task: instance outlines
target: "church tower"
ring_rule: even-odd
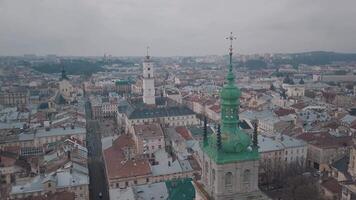
[[[210,198],[217,200],[224,200],[265,199],[269,199],[258,189],[258,179],[259,155],[257,145],[252,145],[250,136],[238,127],[239,117],[238,118],[239,100],[241,93],[239,89],[235,84],[235,77],[233,73],[232,60],[232,42],[235,38],[232,34],[226,39],[230,40],[229,59],[230,59],[228,73],[226,77],[226,82],[220,93],[221,107],[221,128],[219,127],[217,133],[205,138],[201,146],[203,154],[202,161],[202,182],[204,186],[204,190],[209,194]]]
[[[143,63],[143,102],[146,104],[150,105],[154,105],[155,103],[155,92],[154,79],[154,75],[153,64],[150,58],[148,51],[149,48],[147,46],[147,54]]]

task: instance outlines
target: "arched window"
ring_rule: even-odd
[[[250,174],[251,174],[249,169],[248,169],[244,171],[243,178],[243,182],[249,182],[250,178]]]
[[[212,169],[212,183],[214,183],[215,179],[215,169]]]
[[[208,167],[208,162],[205,162],[205,170],[206,174],[208,174],[209,166]]]
[[[232,179],[233,177],[232,172],[227,172],[225,175],[225,186],[233,185],[232,184]]]

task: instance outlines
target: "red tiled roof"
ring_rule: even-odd
[[[328,178],[328,179],[322,182],[321,185],[322,187],[335,194],[341,194],[342,187],[336,179],[332,178]]]
[[[0,164],[1,164],[5,167],[9,167],[14,165],[16,161],[16,158],[9,157],[5,156],[0,156]]]
[[[352,138],[351,136],[347,136],[337,137],[331,135],[327,132],[316,132],[318,133],[313,132],[307,133],[309,132],[307,132],[300,134],[297,138],[305,141],[309,144],[322,148],[331,148],[340,147],[351,146],[352,144]]]
[[[178,126],[180,127],[176,127],[175,130],[175,131],[181,135],[185,140],[191,140],[192,138],[192,137],[189,132],[187,128],[182,126]]]
[[[220,111],[220,105],[214,105],[209,108],[209,109],[217,113],[221,112]]]
[[[17,199],[18,200],[74,200],[75,198],[75,194],[73,192],[63,191],[61,192],[57,192],[53,194],[48,194],[48,196],[41,196],[29,197]]]
[[[15,154],[18,155],[20,154],[20,148],[21,150],[20,146],[5,146],[4,149],[5,152],[10,152]]]
[[[285,116],[290,114],[294,114],[296,112],[292,109],[287,109],[281,108],[279,109],[274,111],[274,112],[278,117]]]
[[[326,128],[335,129],[339,127],[339,123],[335,122],[337,121],[334,121],[330,122],[323,126]]]
[[[147,160],[139,159],[127,160],[124,155],[123,148],[126,147],[134,147],[134,141],[130,137],[126,135],[122,135],[114,141],[112,146],[104,151],[104,158],[106,167],[107,175],[109,179],[120,178],[125,178],[137,176],[143,176],[151,174],[151,171],[149,163]]]
[[[302,102],[300,103],[298,103],[291,105],[292,108],[299,109],[299,110],[304,108],[308,106]]]
[[[352,129],[356,129],[356,123],[354,124],[352,124],[351,127]]]

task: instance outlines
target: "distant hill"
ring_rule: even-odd
[[[83,74],[87,75],[101,71],[103,71],[102,64],[103,63],[92,62],[81,60],[65,60],[58,63],[43,63],[32,66],[32,68],[40,72],[45,73],[60,73],[62,69],[63,66],[68,74],[75,75],[77,75]]]
[[[297,66],[301,64],[312,65],[323,65],[330,64],[334,62],[356,62],[356,53],[340,53],[332,52],[316,51],[314,52],[295,53],[291,54],[280,54],[284,57],[282,58],[281,59],[278,55],[272,60],[273,64],[277,65],[282,64],[290,64],[294,66]]]

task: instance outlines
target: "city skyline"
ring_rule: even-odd
[[[0,36],[0,55],[48,54],[84,56],[101,56],[105,54],[116,56],[139,56],[144,55],[148,44],[151,48],[151,54],[155,56],[185,56],[222,55],[226,54],[226,43],[222,42],[228,32],[232,31],[238,38],[234,53],[241,54],[268,53],[287,53],[317,51],[356,52],[356,46],[351,41],[356,41],[355,28],[351,20],[356,2],[350,1],[345,1],[341,4],[333,1],[273,1],[253,1],[248,3],[241,1],[230,1],[219,3],[203,1],[187,2],[189,1],[169,2],[157,0],[148,2],[138,1],[107,1],[103,2],[93,1],[62,1],[58,2],[40,1],[22,2],[21,1],[0,1],[0,25],[2,29]]]

